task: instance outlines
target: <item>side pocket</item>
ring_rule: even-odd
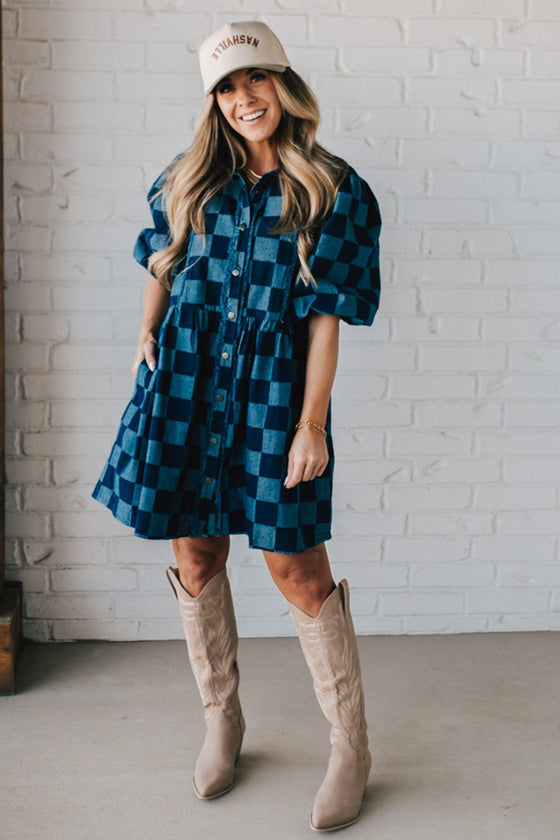
[[[153,390],[150,386],[155,372],[151,371],[145,360],[142,360],[138,367],[135,382],[135,390],[131,402],[143,412],[147,412],[153,399]]]
[[[152,372],[148,366],[144,358],[140,363],[138,367],[135,382],[136,386],[143,388],[145,388],[151,376]]]

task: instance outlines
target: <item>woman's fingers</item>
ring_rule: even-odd
[[[302,479],[300,480],[307,481],[312,480],[320,475],[324,472],[326,465],[327,464],[322,461],[318,462],[308,462],[305,466],[303,472]]]
[[[303,466],[294,454],[292,446],[288,458],[288,471],[284,483],[287,488],[290,488],[296,485],[302,479],[303,471]]]
[[[147,364],[151,371],[155,370],[157,362],[156,349],[157,351],[157,343],[154,341],[147,341],[144,346],[145,356],[144,356]]]
[[[154,340],[149,340],[142,343],[137,349],[131,369],[132,374],[136,376],[138,368],[142,361],[145,360],[150,370],[154,371],[157,364],[157,342]]]
[[[312,480],[323,473],[327,465],[329,460],[325,442],[320,440],[312,446],[307,445],[303,446],[296,436],[290,450],[288,457],[288,469],[284,484],[288,489],[294,487],[301,481],[308,481]]]
[[[136,376],[137,371],[140,363],[143,357],[136,354],[131,369],[133,376]]]
[[[288,459],[288,468],[286,477],[284,481],[284,485],[288,488],[291,488],[294,484],[296,474],[296,470],[295,461],[293,454],[293,447],[289,450]]]

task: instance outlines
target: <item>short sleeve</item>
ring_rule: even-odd
[[[378,310],[380,291],[379,254],[379,238],[382,224],[378,202],[370,187],[354,170],[350,169],[339,189],[331,212],[322,227],[308,262],[316,284],[307,285],[300,279],[296,282],[293,295],[293,306],[297,318],[305,318],[311,310],[323,314],[337,315],[346,322],[353,325],[371,325]]]
[[[147,198],[153,221],[153,227],[146,227],[139,234],[133,248],[133,256],[143,267],[147,269],[148,260],[151,254],[168,246],[169,242],[169,230],[168,221],[164,211],[162,194],[157,195],[164,185],[168,171],[169,165],[158,176],[148,191]]]

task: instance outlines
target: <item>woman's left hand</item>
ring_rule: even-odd
[[[288,472],[284,484],[287,489],[295,486],[301,481],[309,481],[323,474],[329,460],[326,439],[309,425],[304,425],[297,430],[288,454]]]

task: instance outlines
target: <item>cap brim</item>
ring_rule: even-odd
[[[212,82],[211,86],[205,89],[205,95],[209,95],[222,80],[236,71],[252,67],[270,70],[281,73],[286,71],[288,65],[283,65],[263,63],[251,64],[243,64],[230,68],[216,79]]]

